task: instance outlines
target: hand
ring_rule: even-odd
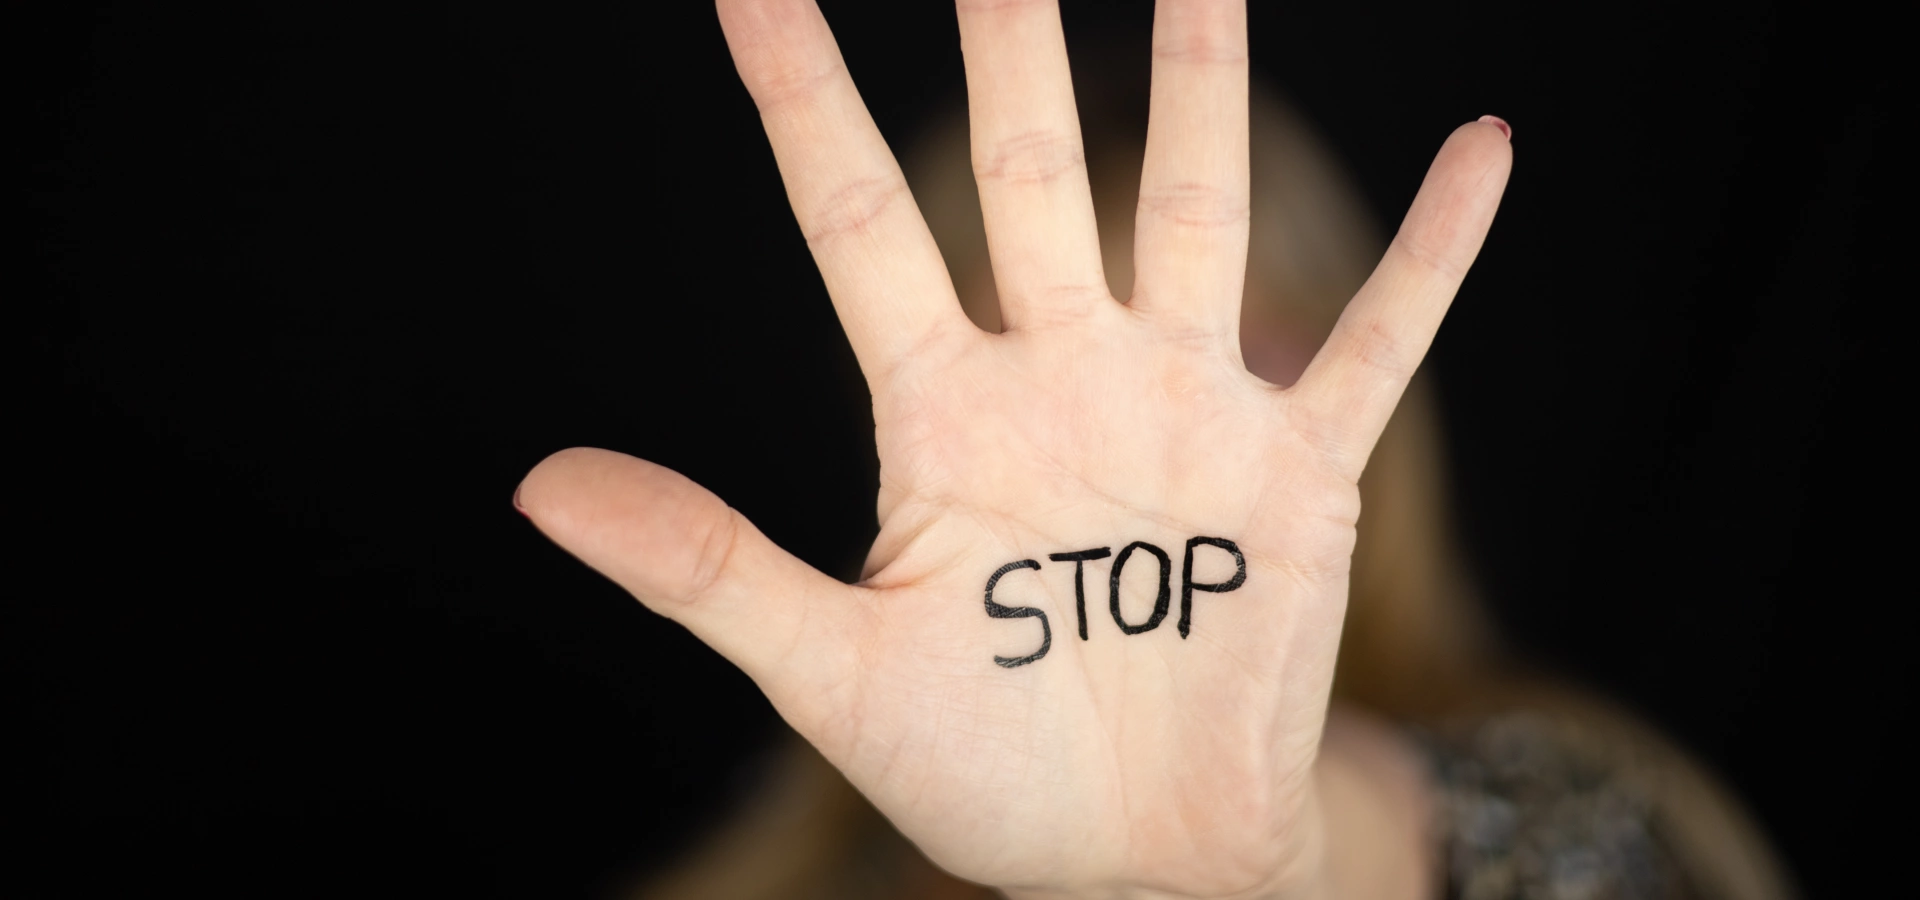
[[[720,0],[719,15],[739,70],[761,113],[794,209],[872,390],[881,470],[878,537],[860,584],[843,585],[784,553],[715,496],[670,471],[608,451],[568,450],[540,464],[523,482],[518,501],[545,534],[740,665],[791,723],[936,862],[961,876],[1018,892],[1115,896],[1294,896],[1323,890],[1329,826],[1314,776],[1345,605],[1362,467],[1487,232],[1511,164],[1502,126],[1464,125],[1446,141],[1391,248],[1298,384],[1281,390],[1244,370],[1237,335],[1249,220],[1245,12],[1240,2],[1162,0],[1156,13],[1151,118],[1136,228],[1137,290],[1124,304],[1106,290],[1057,10],[1052,2],[960,2],[975,159],[1005,333],[983,334],[963,316],[937,249],[812,0]]]

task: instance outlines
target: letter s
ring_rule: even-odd
[[[994,602],[993,595],[995,588],[1003,576],[1019,569],[1040,569],[1041,565],[1036,560],[1028,559],[1006,564],[993,573],[987,581],[985,591],[985,607],[989,616],[996,619],[1038,617],[1043,629],[1043,642],[1037,651],[1027,656],[1014,658],[994,656],[995,663],[1006,668],[1013,668],[1039,660],[1049,652],[1051,643],[1051,631],[1047,616],[1042,610],[1030,607],[1010,607]]]

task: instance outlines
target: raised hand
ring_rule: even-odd
[[[1445,142],[1395,241],[1298,384],[1282,390],[1245,371],[1237,331],[1249,222],[1245,8],[1235,0],[1162,0],[1156,12],[1150,126],[1136,222],[1136,291],[1122,303],[1106,289],[1057,9],[1049,0],[961,0],[959,14],[971,104],[973,151],[1005,333],[983,334],[963,316],[936,247],[812,0],[720,0],[720,18],[741,75],[759,108],[795,212],[872,390],[881,467],[880,532],[860,584],[840,584],[786,554],[712,494],[664,468],[604,450],[565,450],[528,474],[517,500],[545,534],[740,665],[791,723],[939,865],[1014,893],[1119,896],[1297,896],[1324,890],[1330,814],[1315,777],[1359,511],[1356,479],[1485,236],[1511,164],[1503,125],[1465,124]]]

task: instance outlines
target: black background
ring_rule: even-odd
[[[315,889],[568,896],[671,857],[740,796],[776,720],[743,675],[542,540],[507,504],[519,476],[547,452],[579,443],[615,448],[670,465],[715,490],[786,547],[831,573],[853,573],[872,533],[873,454],[863,386],[789,212],[766,144],[708,4],[457,4],[350,9],[334,4],[63,6],[23,27],[31,267],[9,303],[23,355],[5,661],[25,706],[11,739],[32,751],[9,804],[37,836],[18,875],[49,897],[164,884],[271,896]],[[1907,507],[1891,495],[1910,464],[1888,433],[1910,409],[1894,378],[1896,309],[1912,305],[1911,279],[1895,282],[1895,168],[1889,26],[1827,8],[1256,4],[1250,19],[1255,70],[1290,94],[1352,166],[1381,221],[1394,222],[1449,128],[1490,111],[1514,122],[1517,163],[1500,219],[1434,350],[1468,547],[1515,651],[1626,700],[1718,769],[1749,800],[1811,896],[1856,896],[1894,857],[1910,757],[1892,736],[1906,713],[1909,586],[1891,580]],[[827,3],[862,92],[896,147],[963,94],[956,27],[943,3]],[[1148,4],[1069,2],[1069,42],[1111,32],[1145,50]]]

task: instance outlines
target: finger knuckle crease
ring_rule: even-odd
[[[808,244],[816,244],[849,235],[869,235],[875,222],[908,191],[905,184],[899,178],[860,178],[827,195],[810,217],[804,230]]]
[[[963,13],[987,13],[1005,11],[1016,11],[1026,9],[1043,9],[1051,6],[1056,0],[958,0],[957,7]]]
[[[832,83],[842,76],[845,67],[837,63],[828,66],[768,65],[746,78],[750,94],[763,111],[777,110],[814,100]]]
[[[1354,338],[1353,357],[1368,368],[1378,370],[1396,378],[1405,377],[1410,368],[1404,343],[1385,322],[1376,319],[1367,321]]]
[[[1223,42],[1203,39],[1184,39],[1175,41],[1164,41],[1156,44],[1153,51],[1154,62],[1209,66],[1246,64],[1248,57],[1244,48],[1228,45]]]
[[[1084,170],[1084,156],[1080,139],[1077,134],[1055,130],[1035,130],[1016,135],[996,142],[985,155],[975,160],[975,170],[978,180],[1017,184],[1048,184],[1065,175]]]
[[[1153,217],[1189,227],[1213,229],[1245,224],[1249,218],[1249,205],[1245,197],[1207,184],[1188,182],[1142,191],[1139,210]]]
[[[703,537],[693,560],[686,587],[677,599],[681,606],[695,605],[709,596],[729,567],[738,542],[741,518],[739,513],[729,508]]]
[[[1244,28],[1238,27],[1234,19],[1238,12],[1232,2],[1188,2],[1178,7],[1179,27],[1169,28],[1157,35],[1153,43],[1153,57],[1157,61],[1210,65],[1227,64],[1244,64],[1249,57]]]
[[[1436,242],[1402,236],[1396,238],[1396,243],[1409,259],[1419,266],[1449,280],[1461,280],[1464,276],[1464,271],[1460,266],[1453,262]]]

